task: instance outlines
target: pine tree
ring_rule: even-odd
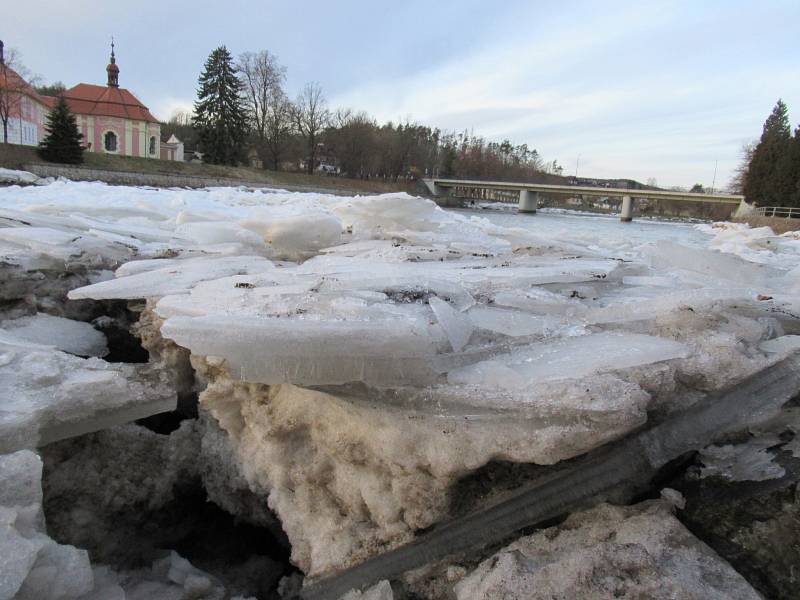
[[[204,163],[235,165],[243,161],[247,134],[247,119],[242,97],[241,84],[230,53],[224,45],[213,51],[205,63],[204,71],[199,78],[198,99],[194,106],[195,112],[193,123],[198,132]]]
[[[744,194],[749,201],[761,206],[786,206],[795,190],[796,184],[791,175],[791,160],[792,142],[787,107],[780,98],[764,125],[762,136],[754,151],[744,183]]]
[[[48,134],[39,144],[38,153],[45,161],[71,164],[78,164],[83,162],[83,149],[81,145],[82,135],[79,131],[75,117],[70,111],[63,96],[59,96],[55,106],[48,116],[47,124],[45,128]]]
[[[790,157],[789,178],[792,183],[792,193],[786,206],[800,207],[800,126],[795,129],[794,136],[791,142]]]

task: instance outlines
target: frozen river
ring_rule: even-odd
[[[699,247],[707,247],[710,237],[696,228],[696,223],[647,219],[636,219],[632,222],[624,223],[620,221],[618,215],[541,210],[535,214],[516,213],[516,206],[509,205],[509,209],[504,210],[480,209],[450,209],[454,212],[467,217],[475,216],[488,219],[491,223],[505,227],[520,227],[541,235],[558,239],[580,240],[586,242],[596,240],[604,247],[608,241],[615,247],[619,241],[624,241],[628,244],[638,244],[666,240],[681,244]]]

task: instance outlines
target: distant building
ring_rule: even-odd
[[[161,142],[160,147],[160,158],[163,160],[180,161],[184,161],[184,144],[173,134],[166,142]]]
[[[12,68],[6,64],[3,52],[3,44],[0,40],[0,87],[2,94],[0,100],[3,104],[3,108],[8,111],[8,121],[7,126],[8,142],[12,144],[36,146],[45,134],[44,125],[50,106],[47,100],[42,96]],[[3,142],[2,122],[0,124],[0,143]]]
[[[105,86],[82,83],[64,91],[63,95],[71,111],[76,117],[86,150],[90,152],[158,159],[163,157],[159,122],[139,99],[127,89],[119,87],[119,73],[112,41],[110,62],[106,68],[107,82]],[[56,98],[40,95],[26,83],[18,93],[20,100],[14,118],[14,137],[9,136],[10,142],[27,145],[37,145],[46,134],[44,128],[48,112],[55,106]],[[6,65],[6,80],[18,84],[19,75]],[[167,149],[166,157],[178,157],[178,147]]]

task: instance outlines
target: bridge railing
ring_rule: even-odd
[[[753,214],[757,216],[772,217],[795,218],[800,218],[800,207],[758,207],[754,209]]]

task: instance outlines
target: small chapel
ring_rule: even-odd
[[[159,122],[133,93],[119,85],[120,69],[116,61],[114,42],[112,40],[110,61],[106,68],[107,81],[106,86],[82,83],[66,90],[62,94],[76,119],[86,150],[90,152],[158,159],[162,157],[161,135]],[[30,85],[15,87],[20,97],[10,123],[15,134],[9,142],[36,146],[45,134],[44,128],[48,112],[55,106],[56,98],[39,94]],[[178,158],[170,155],[173,160]]]

